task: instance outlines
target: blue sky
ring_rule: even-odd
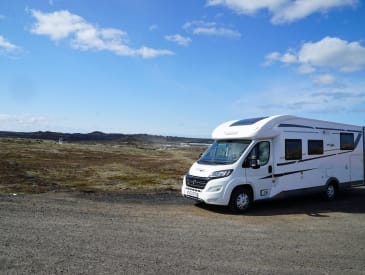
[[[280,0],[265,1],[235,0],[120,0],[99,1],[93,0],[60,0],[26,1],[0,1],[0,130],[33,131],[44,130],[70,132],[86,132],[97,131],[124,133],[142,133],[199,137],[209,137],[212,130],[220,123],[228,120],[279,114],[288,114],[360,125],[365,125],[365,3],[359,0],[324,0],[320,1]]]

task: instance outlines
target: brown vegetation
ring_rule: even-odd
[[[112,192],[126,190],[178,190],[181,185],[183,176],[205,147],[164,147],[160,145],[133,144],[127,143],[114,144],[102,143],[95,144],[79,143],[70,143],[58,144],[53,141],[2,138],[0,142],[0,193],[37,193],[55,190],[93,192],[99,191]]]

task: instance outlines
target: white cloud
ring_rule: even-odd
[[[150,58],[165,55],[172,55],[174,52],[163,49],[155,49],[144,46],[140,48],[133,48],[128,45],[127,33],[122,30],[111,28],[100,28],[89,23],[80,16],[73,14],[66,10],[57,11],[50,13],[45,13],[35,10],[31,10],[31,13],[37,21],[31,28],[31,32],[38,35],[46,35],[56,42],[64,39],[68,39],[72,48],[83,50],[108,51],[121,56],[140,56],[144,58]]]
[[[36,10],[31,10],[31,13],[37,21],[33,26],[31,30],[32,33],[40,35],[47,35],[53,40],[57,41],[67,37],[73,33],[89,28],[93,28],[94,27],[87,23],[82,17],[72,14],[66,10],[57,11],[50,13],[44,13],[40,11]]]
[[[284,64],[299,64],[298,72],[303,73],[310,73],[316,70],[316,68],[334,69],[343,72],[352,72],[362,70],[365,66],[365,48],[358,42],[350,42],[334,37],[326,37],[317,42],[307,42],[302,45],[298,52],[294,53],[291,49],[283,54],[277,52],[273,52],[265,56],[266,60],[264,64],[269,65],[275,62],[280,62]]]
[[[301,64],[297,69],[296,71],[301,74],[309,74],[315,72],[316,70],[315,68],[308,64]]]
[[[297,58],[294,54],[290,53],[286,52],[288,53],[283,54],[280,58],[280,60],[281,62],[290,64],[291,63],[295,63],[297,62]]]
[[[281,56],[279,52],[272,52],[268,54],[265,57],[265,62],[263,64],[264,66],[268,66],[271,65],[280,59],[280,55]]]
[[[322,85],[332,85],[336,83],[336,77],[330,74],[323,74],[319,75],[313,76],[313,81],[315,84]]]
[[[7,39],[0,35],[0,55],[2,55],[10,57],[14,57],[18,55],[19,54],[21,54],[22,50],[20,47],[8,41]]]
[[[169,41],[176,43],[182,46],[188,46],[192,40],[188,37],[185,37],[179,34],[174,34],[176,35],[166,35],[164,38]]]
[[[5,51],[15,51],[18,47],[15,45],[11,43],[6,39],[2,36],[0,34],[0,49],[4,50]]]
[[[224,6],[240,14],[252,15],[261,10],[267,10],[272,15],[271,20],[272,24],[277,24],[293,22],[304,18],[312,14],[320,12],[325,13],[335,8],[348,7],[354,7],[358,4],[359,0],[320,0],[322,1],[314,0],[259,0],[255,1],[249,0],[207,0],[207,5],[210,6],[218,6],[216,5]]]
[[[147,47],[142,47],[140,48],[133,51],[135,51],[137,55],[141,56],[144,58],[152,58],[157,57],[163,55],[171,55],[174,53],[169,50],[159,50]]]
[[[236,30],[227,27],[219,24],[215,22],[208,22],[200,20],[201,21],[195,21],[187,22],[183,25],[183,29],[196,35],[204,35],[219,36],[231,38],[239,38],[241,37],[241,33]]]
[[[266,66],[270,65],[278,61],[286,64],[297,63],[297,57],[293,54],[289,52],[285,53],[286,54],[281,54],[278,52],[274,52],[267,54],[265,57],[266,61],[264,63],[265,67]]]
[[[365,65],[365,47],[362,47],[359,42],[350,42],[334,37],[326,37],[319,41],[314,43],[310,42],[304,44],[298,54],[298,58],[300,63],[305,64],[310,64],[313,66],[334,68],[344,72],[349,72],[361,70]]]
[[[209,6],[213,6],[220,5],[225,6],[241,14],[253,14],[257,12],[258,10],[263,9],[267,9],[271,11],[273,11],[277,9],[287,2],[287,0],[259,0],[255,1],[249,0],[207,0],[207,5]]]

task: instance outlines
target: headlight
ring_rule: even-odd
[[[209,178],[220,178],[227,177],[232,174],[233,170],[234,169],[228,169],[230,170],[226,170],[216,171],[212,172],[209,176]]]

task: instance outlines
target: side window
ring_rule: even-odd
[[[352,133],[340,133],[340,149],[343,150],[353,150],[354,148],[354,134]]]
[[[259,161],[260,166],[263,166],[267,164],[269,160],[270,156],[270,143],[267,141],[263,141],[265,142],[261,142],[256,145],[258,148],[258,158],[260,162]]]
[[[300,139],[285,139],[285,160],[300,160],[302,157],[302,140]]]
[[[319,155],[323,154],[323,140],[308,140],[308,155]]]
[[[266,141],[264,141],[256,144],[247,157],[244,163],[243,162],[243,167],[250,167],[250,161],[254,159],[256,159],[259,161],[258,165],[263,166],[267,164],[269,160],[270,156],[270,142]]]

